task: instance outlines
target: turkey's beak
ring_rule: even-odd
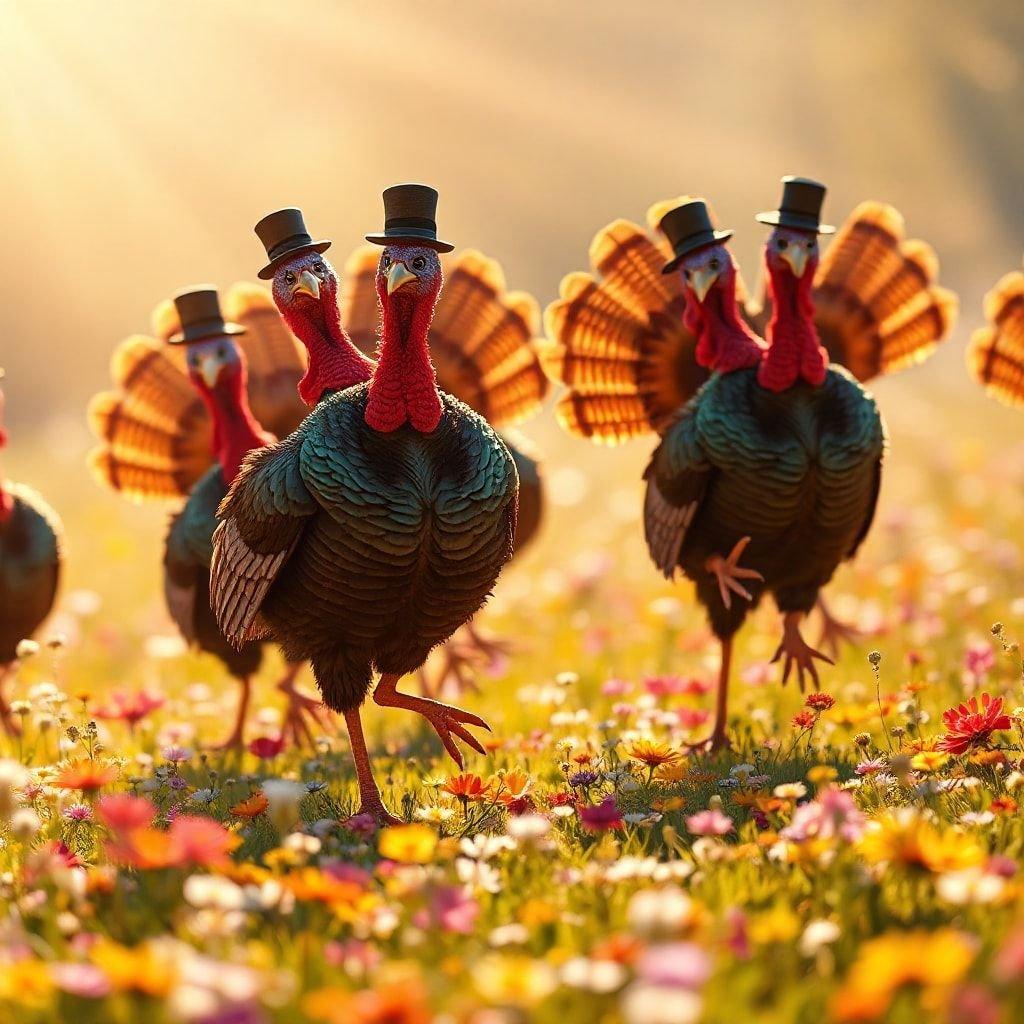
[[[781,258],[788,263],[795,277],[802,278],[808,262],[808,254],[806,249],[801,245],[791,245],[781,253]]]
[[[216,386],[221,370],[224,364],[216,355],[211,355],[200,356],[199,363],[200,374],[207,387],[212,389]]]
[[[407,268],[401,261],[396,261],[390,267],[387,274],[387,294],[391,295],[398,289],[410,282],[418,279],[416,275],[407,269]]]
[[[319,282],[315,275],[306,269],[300,275],[297,282],[293,287],[292,294],[293,298],[301,294],[309,296],[315,300],[319,300],[320,296],[320,289]]]
[[[693,291],[699,301],[703,301],[712,286],[719,276],[719,272],[706,268],[702,268],[692,272],[689,282],[691,290]]]

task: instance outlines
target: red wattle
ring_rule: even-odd
[[[226,482],[230,484],[237,475],[242,461],[249,452],[273,442],[274,438],[263,430],[251,411],[248,401],[246,372],[243,366],[235,371],[223,372],[212,389],[201,381],[194,382],[211,415],[214,428],[213,451]]]
[[[728,373],[758,365],[762,359],[763,349],[760,341],[740,318],[735,299],[735,268],[729,267],[701,302],[688,288],[686,293],[687,303],[684,315],[684,325],[698,337],[695,357],[698,364],[714,372]]]
[[[772,303],[772,317],[766,331],[768,347],[758,372],[758,382],[767,389],[776,392],[785,391],[801,380],[813,386],[820,386],[825,380],[829,361],[827,352],[820,342],[814,322],[814,305],[811,293],[816,262],[812,259],[799,279],[786,267],[773,266],[773,260],[766,260],[770,294]]]

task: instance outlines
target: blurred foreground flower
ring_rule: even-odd
[[[438,835],[434,830],[423,824],[407,824],[409,825],[390,826],[381,830],[378,846],[381,856],[387,859],[406,864],[425,864],[431,861],[438,842]]]

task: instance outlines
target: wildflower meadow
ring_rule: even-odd
[[[13,1021],[388,1024],[622,1021],[626,1024],[753,1021],[891,1021],[1012,1022],[1024,1014],[1024,915],[1021,911],[1024,692],[1019,641],[1024,635],[1023,564],[1011,523],[1021,515],[1024,450],[1017,444],[988,457],[966,444],[937,454],[912,408],[895,419],[903,438],[877,532],[862,559],[835,580],[830,605],[858,630],[815,691],[780,685],[775,610],[761,607],[742,638],[727,751],[712,757],[690,748],[708,733],[716,668],[705,625],[685,583],[665,583],[648,567],[635,526],[638,492],[632,480],[606,493],[607,518],[580,520],[595,484],[571,469],[549,473],[552,514],[538,545],[503,577],[480,629],[506,642],[459,700],[486,713],[493,731],[460,771],[420,723],[378,708],[367,717],[385,799],[405,823],[381,829],[360,816],[344,730],[332,722],[305,748],[283,738],[275,662],[261,674],[242,751],[216,750],[238,697],[217,663],[190,653],[165,621],[154,586],[160,514],[66,501],[70,537],[92,530],[93,548],[68,552],[72,568],[55,616],[35,641],[23,643],[10,692],[20,734],[0,740],[0,1017]]]

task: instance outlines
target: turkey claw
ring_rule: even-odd
[[[805,674],[813,681],[815,690],[820,690],[820,680],[815,659],[834,666],[834,661],[823,653],[809,646],[803,639],[799,630],[800,613],[787,613],[784,618],[784,627],[783,638],[772,659],[773,663],[777,662],[784,656],[782,685],[786,684],[795,666],[797,680],[801,694],[806,691]]]
[[[325,730],[330,723],[329,714],[321,701],[298,690],[290,681],[279,685],[278,689],[288,697],[288,703],[282,728],[282,734],[289,745],[314,747],[316,742],[314,729]]]
[[[739,560],[751,540],[750,535],[741,538],[726,557],[717,554],[708,558],[705,564],[707,570],[716,576],[722,601],[726,609],[731,609],[732,593],[737,595],[748,601],[753,601],[753,595],[738,581],[746,579],[764,582],[764,576],[755,570],[742,567],[738,565]]]
[[[819,597],[818,608],[822,618],[822,626],[818,641],[818,645],[829,652],[830,656],[834,659],[839,655],[842,644],[846,643],[855,646],[867,635],[852,624],[834,617],[825,602]]]

